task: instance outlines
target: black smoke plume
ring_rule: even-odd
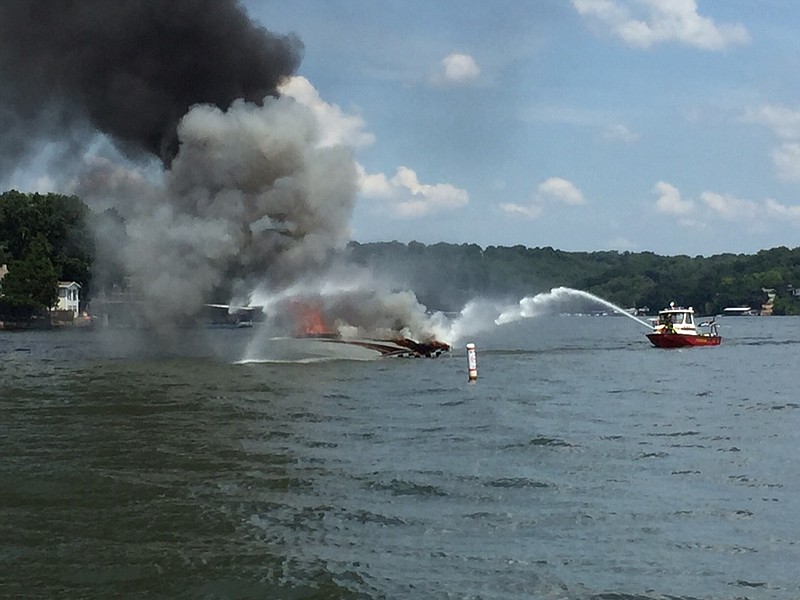
[[[45,137],[49,139],[72,140],[91,129],[105,133],[128,157],[148,152],[169,166],[178,151],[176,129],[181,119],[194,104],[210,104],[226,110],[236,98],[259,104],[267,96],[277,96],[277,85],[298,68],[303,46],[297,37],[276,35],[252,23],[237,0],[1,0],[0,9],[0,155],[7,168]]]

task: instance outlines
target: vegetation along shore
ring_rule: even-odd
[[[339,253],[348,260],[383,273],[391,273],[399,286],[409,287],[430,310],[457,311],[474,297],[517,298],[561,285],[584,290],[622,306],[654,311],[674,301],[694,308],[700,314],[721,314],[726,307],[747,307],[757,314],[800,315],[800,248],[775,247],[752,255],[727,253],[710,256],[663,256],[648,252],[609,251],[567,252],[549,247],[499,246],[441,243],[431,244],[391,242],[351,243]],[[56,194],[31,194],[11,190],[0,195],[0,322],[49,322],[59,299],[59,289],[72,282],[80,292],[80,305],[75,315],[85,314],[93,297],[126,286],[126,273],[106,257],[99,261],[91,222],[97,217],[79,197]],[[207,302],[227,302],[228,298],[214,297]]]

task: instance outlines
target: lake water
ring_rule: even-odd
[[[665,351],[651,347],[640,324],[620,317],[539,317],[507,325],[462,342],[450,355],[437,359],[338,360],[318,362],[240,362],[252,336],[266,336],[260,329],[198,331],[152,345],[140,331],[0,333],[0,598],[322,598],[523,599],[800,598],[800,395],[800,317],[722,318],[722,346]],[[477,344],[479,381],[467,382],[466,341]]]

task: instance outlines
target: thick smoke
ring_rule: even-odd
[[[295,36],[277,36],[252,23],[236,0],[4,0],[0,4],[0,106],[0,159],[8,168],[27,151],[35,149],[42,139],[77,140],[93,129],[107,135],[128,155],[152,154],[169,164],[177,152],[176,127],[193,104],[208,103],[224,109],[237,99],[258,103],[266,96],[276,96],[278,84],[298,67],[303,46]]]
[[[0,180],[47,142],[64,148],[51,179],[62,185],[62,192],[75,193],[97,209],[98,260],[95,289],[124,275],[141,298],[145,321],[160,328],[195,316],[207,302],[249,301],[255,288],[271,297],[322,297],[326,314],[342,332],[357,328],[359,333],[400,332],[417,337],[430,336],[424,310],[412,293],[359,288],[326,296],[322,267],[329,264],[329,253],[349,240],[348,226],[357,189],[357,171],[351,151],[326,137],[311,107],[278,93],[298,66],[302,47],[297,37],[275,35],[252,23],[236,0],[3,0],[0,5]],[[97,156],[97,135],[112,143],[116,151]]]
[[[15,167],[28,151],[45,142],[70,141],[72,157],[81,162],[89,141],[101,132],[126,156],[159,160],[165,169],[154,181],[128,165],[96,159],[81,170],[68,189],[100,208],[114,207],[113,215],[98,228],[100,251],[98,273],[111,272],[108,263],[115,263],[131,278],[150,306],[150,321],[166,322],[195,313],[215,293],[233,293],[236,288],[267,277],[277,286],[322,261],[326,252],[345,241],[355,192],[356,173],[350,152],[342,147],[321,148],[315,119],[309,109],[290,99],[278,98],[278,87],[297,68],[302,47],[297,37],[275,35],[253,24],[238,3],[230,0],[92,0],[19,0],[0,3],[0,56],[2,141],[0,147],[5,167]]]
[[[181,149],[159,187],[114,172],[112,166],[100,163],[78,182],[77,195],[91,198],[94,190],[80,187],[86,182],[104,182],[115,199],[133,193],[137,200],[115,206],[125,224],[124,232],[112,232],[103,246],[110,257],[122,242],[119,260],[135,279],[134,283],[145,295],[154,311],[148,321],[166,323],[195,314],[205,301],[222,301],[235,295],[245,298],[256,285],[268,281],[272,289],[282,288],[324,263],[330,250],[345,243],[356,189],[356,172],[350,151],[343,147],[319,147],[315,120],[309,109],[289,98],[269,99],[261,106],[237,101],[226,111],[206,105],[195,106],[182,120],[177,131]],[[104,232],[115,225],[113,218],[99,229]]]

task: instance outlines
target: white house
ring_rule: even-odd
[[[80,294],[81,285],[73,281],[68,282],[58,281],[58,299],[55,308],[57,310],[72,312],[76,318],[79,314]]]

